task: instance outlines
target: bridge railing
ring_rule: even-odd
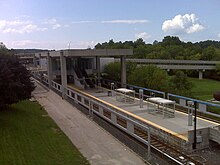
[[[51,81],[51,86],[58,91],[61,92],[61,85],[58,83],[54,81]]]

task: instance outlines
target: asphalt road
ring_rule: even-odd
[[[72,142],[79,150],[88,160],[92,165],[142,165],[146,164],[141,158],[127,147],[121,143],[111,135],[95,123],[88,118],[78,110],[69,103],[52,91],[44,88],[40,85],[36,83],[37,87],[33,93],[33,95],[37,101],[41,104],[48,113],[50,117],[54,120],[61,129],[69,138]]]

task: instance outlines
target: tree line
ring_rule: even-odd
[[[191,94],[191,90],[193,86],[193,85],[188,79],[186,74],[182,71],[174,71],[176,72],[172,75],[168,75],[166,71],[161,69],[154,65],[141,66],[137,66],[137,64],[132,62],[127,62],[127,67],[126,71],[127,77],[127,83],[130,84],[138,86],[156,90],[172,93],[192,97]],[[121,70],[119,62],[113,62],[108,64],[107,64],[104,69],[104,73],[107,73],[102,77],[104,78],[120,82],[120,70]]]
[[[179,39],[179,37],[173,36],[167,36],[160,42],[155,40],[152,44],[148,44],[144,42],[142,38],[140,38],[135,41],[130,41],[120,42],[122,41],[114,42],[112,39],[107,42],[101,43],[99,43],[95,45],[95,49],[133,49],[134,53],[134,55],[130,57],[133,58],[137,58],[158,59],[165,59],[186,60],[204,60],[211,61],[220,60],[220,41],[214,41],[210,40],[197,42],[196,43],[188,42],[184,42]]]

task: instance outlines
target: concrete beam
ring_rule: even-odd
[[[63,52],[60,52],[60,56],[61,70],[61,84],[62,98],[65,99],[66,97],[67,82],[67,76],[66,61],[66,57],[64,57]]]
[[[47,58],[47,68],[48,82],[49,88],[51,88],[52,74],[52,59],[49,54],[49,53],[48,51]]]
[[[202,80],[203,78],[203,71],[201,70],[199,70],[199,79]]]
[[[100,57],[96,56],[96,63],[97,77],[98,81],[96,82],[100,83]],[[98,84],[97,83],[97,85],[98,85]]]
[[[63,52],[65,57],[75,56],[76,57],[93,57],[97,56],[104,57],[117,57],[126,55],[133,55],[133,50],[131,49],[65,49],[67,50],[51,51],[50,54],[53,57],[59,57],[61,51],[62,52]],[[46,56],[46,54],[44,53],[42,53],[42,56]]]
[[[133,50],[131,49],[74,49],[76,50],[73,49],[69,50],[63,50],[64,54],[64,56],[82,56],[80,57],[85,56],[90,57],[94,56],[93,57],[97,56],[102,57],[115,57],[127,55],[133,55]]]
[[[37,67],[37,59],[35,55],[33,57],[33,61],[34,67]]]
[[[120,57],[121,67],[121,86],[124,87],[126,86],[126,56],[122,56]]]

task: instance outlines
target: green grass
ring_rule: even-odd
[[[47,114],[39,104],[33,102],[27,101],[23,101],[11,106],[8,110],[0,110],[0,165],[85,165],[89,164],[88,162],[59,128]]]
[[[220,90],[220,81],[212,80],[208,79],[204,79],[200,80],[197,78],[189,78],[190,80],[194,85],[192,89],[192,96],[193,96],[200,100],[205,100],[203,101],[209,100],[213,98],[213,92],[218,91],[216,90]]]

